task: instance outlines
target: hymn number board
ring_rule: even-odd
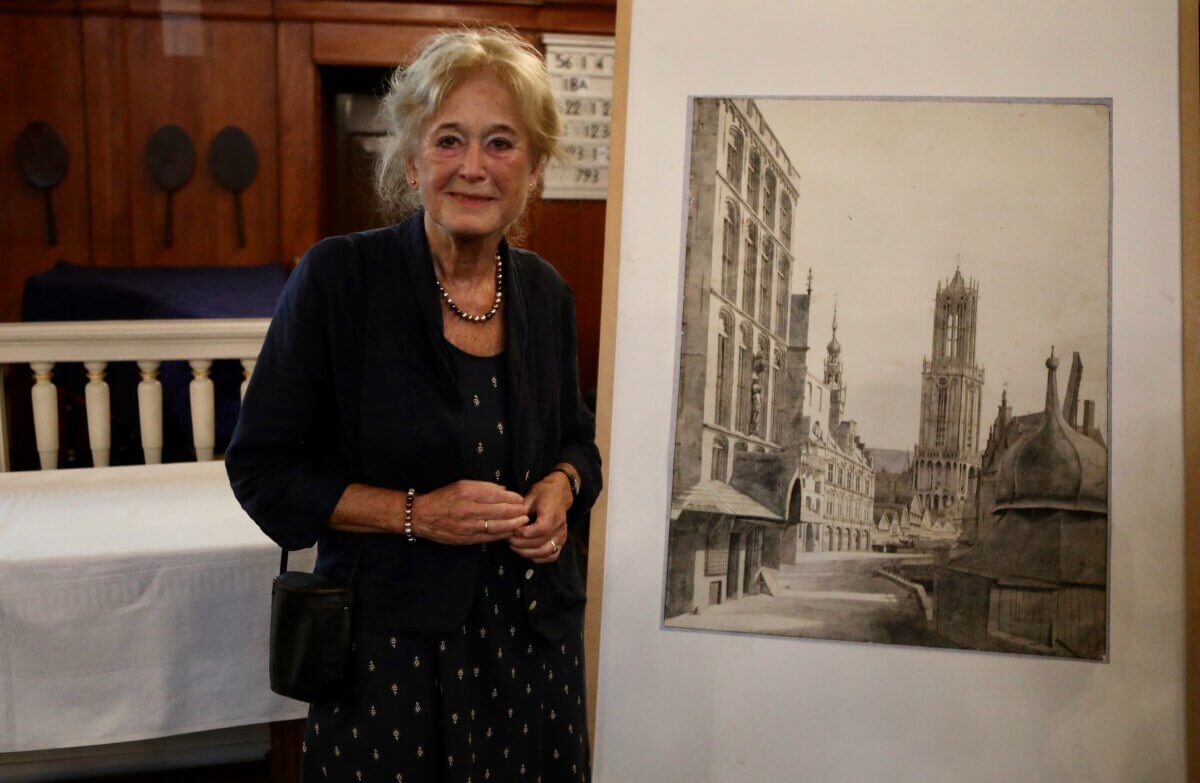
[[[567,158],[562,162],[552,161],[546,166],[542,198],[547,199],[605,199],[607,194],[614,60],[614,38],[608,37],[546,34],[543,39],[548,73],[564,122],[563,152]]]

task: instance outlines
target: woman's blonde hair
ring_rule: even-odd
[[[511,31],[497,28],[482,28],[441,32],[427,40],[413,64],[397,68],[390,78],[381,105],[381,116],[389,132],[376,166],[375,185],[383,217],[393,220],[419,207],[419,195],[407,185],[406,160],[416,153],[424,123],[436,112],[453,89],[468,77],[484,72],[496,75],[515,98],[531,147],[534,166],[538,169],[551,157],[560,158],[559,142],[562,135],[562,123],[542,56],[532,45]]]

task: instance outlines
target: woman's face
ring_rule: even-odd
[[[481,73],[469,77],[455,88],[425,124],[416,154],[408,162],[409,179],[415,179],[426,213],[426,225],[443,232],[454,241],[499,240],[504,230],[520,216],[535,177],[534,158],[515,100],[508,89],[492,74]]]

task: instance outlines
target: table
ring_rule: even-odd
[[[307,705],[272,694],[268,687],[267,662],[270,586],[278,568],[279,550],[248,518],[232,496],[222,462],[209,462],[0,474],[0,752],[71,747],[133,740],[304,717]],[[291,569],[311,568],[315,552],[293,553]]]

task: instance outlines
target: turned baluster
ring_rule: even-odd
[[[160,464],[162,459],[163,433],[162,386],[157,376],[160,363],[156,361],[137,361],[141,379],[137,391],[142,447],[146,464]]]
[[[41,470],[53,470],[58,468],[58,454],[59,434],[57,390],[51,379],[54,362],[37,362],[29,364],[34,374],[34,383],[31,393],[36,441]]]
[[[213,383],[209,376],[212,360],[188,360],[194,377],[189,386],[193,439],[197,461],[210,461],[213,457],[215,441],[215,416]]]
[[[85,402],[89,444],[95,467],[105,467],[109,465],[111,442],[111,416],[109,387],[105,379],[106,362],[102,361],[83,362],[89,379],[85,389]]]
[[[256,363],[256,358],[244,358],[240,360],[243,370],[244,378],[240,388],[241,398],[243,400]]]

